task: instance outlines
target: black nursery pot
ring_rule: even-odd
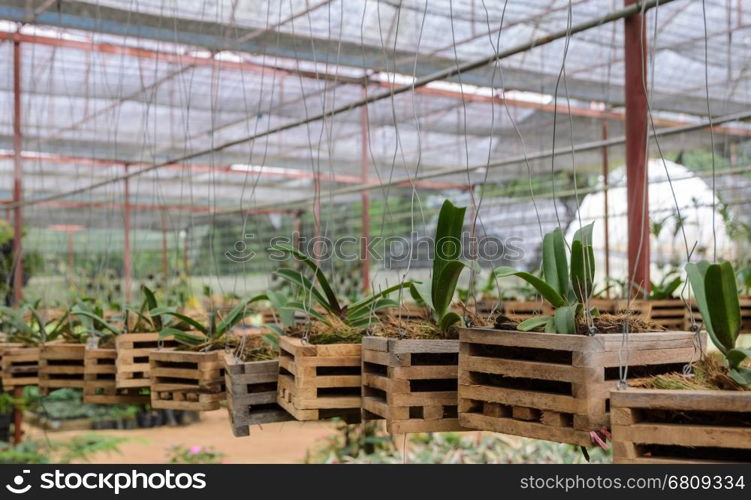
[[[4,413],[0,414],[0,441],[5,442],[10,442],[10,427],[12,420],[13,415],[11,411],[10,413]]]
[[[136,414],[136,423],[138,427],[145,428],[149,428],[153,427],[153,423],[152,414],[146,412]]]

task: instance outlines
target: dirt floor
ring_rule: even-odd
[[[222,410],[202,414],[200,422],[181,427],[162,427],[153,429],[84,431],[47,432],[47,438],[54,441],[65,441],[72,436],[86,432],[95,432],[109,435],[126,437],[132,440],[121,445],[119,454],[100,455],[93,457],[92,462],[117,464],[136,463],[166,463],[167,449],[172,445],[197,446],[210,446],[226,455],[222,462],[229,463],[299,463],[303,461],[307,449],[320,439],[333,431],[333,424],[317,422],[290,422],[252,427],[250,437],[235,438],[230,429],[227,412]],[[26,426],[27,438],[42,438],[45,432],[32,426]]]

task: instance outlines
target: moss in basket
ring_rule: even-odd
[[[278,312],[287,314],[294,318],[294,312],[302,313],[308,320],[307,325],[287,327],[286,333],[297,336],[307,334],[310,344],[360,343],[364,334],[377,320],[376,313],[385,309],[398,306],[398,302],[387,297],[392,293],[410,286],[411,282],[401,283],[347,304],[338,297],[325,274],[313,259],[288,244],[275,244],[271,249],[280,255],[294,258],[305,264],[312,273],[312,279],[300,271],[286,268],[278,269],[275,273],[278,277],[291,284],[300,299],[286,298],[283,305],[276,304],[275,308]]]
[[[498,316],[495,327],[505,329],[514,327],[520,331],[543,331],[547,333],[576,334],[588,334],[592,325],[597,333],[621,333],[627,324],[630,332],[637,333],[663,330],[659,326],[643,319],[634,314],[602,315],[595,307],[589,308],[589,302],[593,295],[595,264],[592,242],[593,223],[576,230],[570,246],[570,261],[562,230],[557,228],[543,237],[542,277],[538,277],[531,273],[507,267],[496,268],[492,273],[499,278],[515,276],[529,283],[555,309],[552,316],[542,315],[519,321],[512,317]],[[591,318],[591,325],[587,319]]]
[[[751,349],[736,347],[741,327],[741,316],[736,277],[731,264],[727,262],[713,264],[703,261],[697,264],[691,263],[686,264],[687,275],[697,302],[704,326],[710,339],[719,352],[706,355],[695,364],[693,377],[675,373],[640,381],[636,384],[642,387],[668,389],[709,389],[732,390],[751,390]]]

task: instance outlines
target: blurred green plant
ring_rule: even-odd
[[[383,429],[381,421],[355,425],[347,425],[340,422],[334,433],[325,437],[321,444],[307,451],[305,463],[391,464],[407,463],[414,464],[447,464],[558,463],[585,463],[587,459],[579,452],[578,447],[536,440],[511,438],[485,433],[464,434],[450,433],[410,434],[405,442],[406,455]],[[597,448],[590,450],[590,463],[611,463],[610,452]]]
[[[167,453],[167,462],[173,464],[217,464],[222,463],[222,459],[227,455],[217,451],[212,447],[196,446],[187,447],[181,444],[169,447]]]
[[[95,455],[103,453],[120,453],[119,446],[129,440],[126,438],[102,435],[90,433],[72,437],[70,440],[64,442],[45,440],[27,440],[15,446],[10,446],[0,449],[0,464],[67,464],[75,462],[89,462]]]

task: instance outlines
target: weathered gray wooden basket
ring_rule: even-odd
[[[225,371],[225,382],[227,394],[227,407],[231,422],[233,433],[236,437],[246,436],[250,434],[250,426],[260,424],[293,420],[292,416],[277,404],[277,385],[279,366],[278,360],[271,360],[244,362],[237,360],[233,354],[224,353]]]

